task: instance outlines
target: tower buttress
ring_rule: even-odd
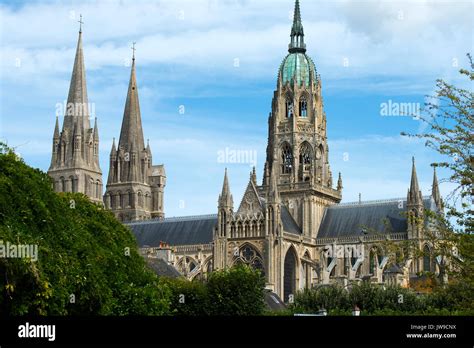
[[[232,219],[233,213],[233,198],[231,193],[229,185],[227,169],[225,169],[225,173],[224,178],[222,190],[221,194],[219,195],[218,204],[218,234],[220,237],[224,237],[228,235],[229,223]]]
[[[422,233],[424,221],[424,214],[423,197],[419,187],[416,170],[415,159],[413,156],[412,161],[412,169],[410,187],[408,191],[407,200],[408,226],[408,235],[410,239],[420,238]]]
[[[442,198],[440,192],[439,187],[436,170],[436,167],[434,167],[433,179],[432,190],[432,196],[436,204],[437,209],[441,212],[443,211],[443,205]]]

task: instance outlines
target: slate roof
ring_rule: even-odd
[[[217,215],[205,215],[200,216],[169,218],[162,220],[152,220],[133,222],[127,224],[131,229],[137,240],[139,247],[159,247],[160,242],[165,242],[171,246],[208,244],[212,242],[214,229],[217,223]],[[282,206],[281,213],[281,217],[284,231],[294,234],[301,234],[301,230],[290,214],[286,207]]]
[[[387,234],[407,231],[406,206],[406,199],[393,199],[382,201],[373,201],[358,203],[359,202],[335,205],[326,209],[318,234],[318,238],[333,238],[351,236],[358,236],[366,234],[382,233]],[[426,209],[434,210],[433,201],[431,197],[424,197],[423,202]],[[398,208],[401,200],[403,202],[402,209]]]
[[[159,276],[163,276],[172,278],[176,278],[181,277],[181,275],[173,266],[168,264],[165,260],[158,258],[145,258],[146,261],[149,267]]]
[[[296,234],[301,234],[302,232],[300,228],[293,218],[290,213],[287,209],[286,206],[282,205],[281,208],[281,212],[280,214],[283,226],[284,231],[289,233]]]
[[[129,223],[128,225],[131,229],[137,240],[139,247],[147,246],[152,247],[159,247],[161,241],[173,246],[186,245],[207,244],[212,242],[213,236],[213,230],[217,222],[217,215],[204,215],[201,216],[170,218],[162,220],[152,220]]]
[[[279,296],[275,293],[269,290],[265,290],[264,297],[265,302],[267,309],[271,310],[272,311],[277,311],[286,309],[286,306]]]

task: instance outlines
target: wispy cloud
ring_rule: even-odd
[[[247,182],[250,169],[248,164],[217,163],[217,152],[225,148],[254,150],[258,156],[258,173],[262,174],[267,135],[267,120],[279,65],[286,53],[294,1],[211,1],[199,0],[143,1],[64,1],[8,3],[0,4],[1,45],[0,49],[1,103],[0,138],[17,147],[28,163],[47,171],[49,164],[56,103],[62,103],[67,95],[77,37],[79,13],[84,15],[84,46],[89,98],[95,104],[99,122],[101,142],[100,156],[104,176],[108,171],[108,157],[112,139],[119,136],[129,75],[130,45],[137,41],[138,82],[145,137],[150,139],[155,163],[165,163],[168,175],[165,202],[168,216],[214,212],[224,168],[228,165],[235,201],[239,201]],[[383,120],[378,113],[380,101],[399,96],[410,101],[432,92],[435,77],[457,81],[457,70],[463,65],[465,52],[472,51],[471,1],[426,2],[372,1],[301,1],[308,52],[322,77],[328,123],[331,165],[335,173],[343,172],[345,201],[357,200],[358,191],[368,199],[404,195],[409,179],[411,156],[416,155],[422,187],[429,187],[431,175],[429,164],[436,158],[418,142],[398,136],[401,129],[416,131],[422,124],[404,118]],[[184,116],[178,112],[182,105],[186,110]]]

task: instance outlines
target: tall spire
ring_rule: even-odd
[[[144,138],[143,134],[140,109],[136,77],[135,62],[135,57],[133,53],[131,72],[127,96],[121,130],[119,141],[119,148],[122,147],[126,152],[130,152],[133,144],[134,150],[139,152],[145,149]],[[135,52],[135,47],[133,44],[133,52]]]
[[[301,17],[300,7],[299,0],[295,0],[295,5],[293,23],[291,31],[291,41],[289,45],[289,52],[292,53],[300,52],[302,53],[306,52],[306,46],[304,42],[304,32]]]
[[[416,158],[412,157],[412,170],[410,188],[409,193],[410,203],[414,204],[417,203],[421,204],[422,202],[422,195],[420,190],[419,187],[416,170],[415,159]]]
[[[231,193],[228,178],[227,169],[226,167],[223,185],[221,194],[219,197],[219,206],[233,208],[233,198]]]
[[[84,129],[90,129],[89,114],[89,108],[86,82],[86,78],[82,40],[82,15],[80,21],[81,25],[80,27],[76,52],[70,85],[67,102],[63,129],[73,130],[76,123],[80,125]]]
[[[442,210],[443,208],[442,200],[441,195],[439,189],[438,179],[437,178],[436,167],[434,167],[434,171],[432,189],[432,196],[438,208],[438,209]]]

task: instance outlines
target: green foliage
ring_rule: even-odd
[[[311,289],[306,289],[296,294],[294,303],[291,307],[295,312],[302,313],[315,313],[324,308],[330,315],[334,311],[349,311],[351,307],[347,291],[339,285],[335,285],[333,286],[321,286]]]
[[[470,311],[472,316],[474,312],[474,287],[471,282],[455,281],[446,286],[437,288],[429,297],[428,304],[433,308],[447,309],[452,312],[457,311]]]
[[[162,278],[160,282],[166,284],[171,291],[170,313],[173,315],[184,316],[201,316],[208,315],[210,311],[208,292],[206,284],[197,280],[193,281],[189,281],[183,278]]]
[[[226,270],[218,271],[211,273],[207,282],[210,307],[210,314],[215,315],[238,315],[242,316],[251,315],[262,315],[265,307],[264,298],[264,293],[265,281],[260,272],[244,265],[240,265]]]
[[[264,290],[265,282],[260,272],[252,269],[247,266],[241,265],[226,270],[218,271],[211,273],[207,281],[190,281],[180,278],[176,279],[166,278],[161,278],[161,283],[165,284],[172,292],[171,298],[170,311],[172,315],[186,316],[223,315],[237,315],[241,316],[252,315],[263,315],[265,310],[264,297]]]
[[[420,309],[423,306],[421,298],[417,296],[415,292],[409,289],[400,287],[390,286],[384,288],[380,286],[371,284],[367,282],[362,282],[361,284],[355,285],[352,288],[349,295],[351,302],[365,312],[372,313],[381,310],[391,310],[406,313],[413,312]]]
[[[366,282],[350,286],[347,290],[338,285],[322,286],[311,289],[306,289],[296,294],[294,303],[290,309],[295,313],[317,313],[321,308],[325,308],[329,315],[350,315],[356,305],[360,308],[362,315],[474,315],[474,289],[468,283],[458,282],[451,284],[446,287],[437,287],[433,293],[421,295],[416,294],[413,290],[394,286],[383,287]]]
[[[450,175],[447,181],[455,185],[455,189],[449,196],[453,201],[447,205],[448,211],[448,216],[454,217],[461,228],[468,233],[474,233],[474,212],[472,204],[472,197],[474,193],[474,156],[473,152],[474,134],[474,92],[470,89],[466,89],[455,86],[441,79],[437,79],[435,94],[429,98],[425,106],[423,114],[420,118],[428,127],[426,131],[418,134],[410,134],[402,133],[402,135],[424,139],[426,146],[445,156],[444,160],[433,164],[433,166],[449,169]],[[474,80],[474,65],[471,55],[468,54],[469,68],[459,70],[461,77],[466,79],[466,85],[471,87]],[[456,206],[459,200],[462,207]]]
[[[427,236],[434,248],[433,253],[440,256],[443,260],[449,260],[450,264],[440,264],[440,279],[445,280],[445,275],[468,282],[474,287],[474,212],[473,207],[474,185],[474,93],[471,88],[461,88],[441,79],[437,79],[435,92],[426,102],[423,114],[420,118],[426,125],[426,131],[415,134],[402,133],[402,135],[425,140],[425,145],[441,155],[441,161],[431,164],[435,167],[447,168],[450,176],[443,181],[453,184],[454,189],[443,201],[446,215],[442,214],[431,214],[432,220],[436,222],[437,228],[436,233]],[[459,69],[460,77],[464,79],[466,86],[472,86],[474,79],[474,64],[471,54],[467,54],[469,64],[468,69]],[[459,252],[460,258],[453,254],[454,245]]]
[[[158,284],[157,278],[148,268],[138,252],[135,240],[129,229],[116,220],[111,213],[92,203],[83,194],[57,194],[52,191],[50,178],[40,170],[30,168],[10,150],[3,145],[0,150],[0,241],[38,246],[38,262],[25,258],[0,258],[0,313],[8,315],[82,315],[86,314],[109,315],[156,315],[168,313],[170,291],[164,284]]]

